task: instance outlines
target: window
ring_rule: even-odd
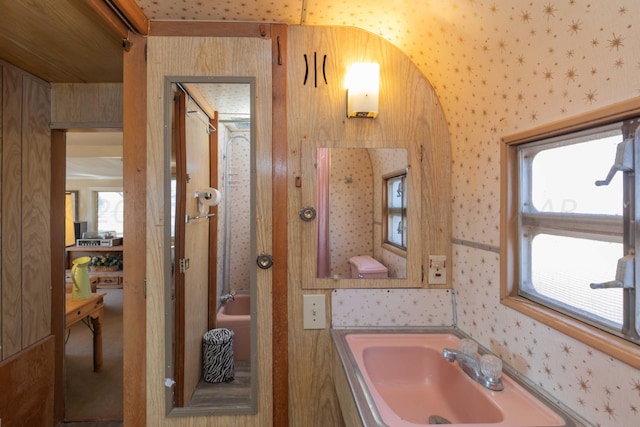
[[[97,207],[98,229],[100,231],[115,231],[119,235],[123,235],[123,192],[109,191],[97,191]]]
[[[506,139],[502,154],[503,167],[502,222],[501,226],[503,251],[501,261],[503,302],[598,348],[607,353],[613,342],[632,344],[637,353],[640,342],[640,302],[636,302],[635,246],[640,234],[635,225],[640,199],[635,189],[639,187],[640,174],[633,173],[639,163],[640,143],[635,136],[638,119],[621,113],[612,121],[601,120],[590,126],[573,123],[570,130],[552,131],[545,129],[543,138],[537,138],[534,132]]]
[[[406,182],[407,176],[406,172],[389,175],[384,178],[384,188],[385,190],[383,200],[385,224],[383,240],[384,238],[384,242],[405,251],[407,246],[407,222],[406,218],[407,214],[407,209]]]

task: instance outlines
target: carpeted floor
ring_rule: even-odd
[[[78,322],[70,328],[70,332],[65,348],[65,421],[121,421],[123,416],[123,382],[122,359],[123,350],[122,339],[122,289],[98,289],[97,293],[106,293],[104,300],[105,306],[104,317],[102,325],[103,347],[103,366],[100,372],[93,372],[92,333],[83,322]]]

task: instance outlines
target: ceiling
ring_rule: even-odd
[[[46,0],[28,1],[0,0],[0,58],[49,82],[122,82],[122,39],[92,8],[87,0]]]
[[[214,111],[218,113],[218,121],[224,124],[230,132],[236,131],[247,130],[251,111],[251,106],[250,85],[246,83],[230,83],[213,83],[183,84],[184,89],[198,102],[204,103],[201,106],[211,118]]]
[[[66,179],[71,180],[121,180],[123,175],[122,150],[122,132],[111,131],[97,132],[70,132],[66,133]]]
[[[107,0],[111,3],[138,5],[148,20],[281,22],[290,25],[327,25],[356,27],[378,35],[404,52],[434,87],[451,129],[454,154],[467,158],[468,152],[480,149],[473,142],[482,137],[493,144],[503,135],[618,102],[640,93],[640,57],[638,53],[640,1],[636,0],[619,0],[615,2],[597,2],[585,0],[423,0],[273,0],[216,1],[191,0]],[[50,82],[122,82],[122,35],[103,21],[89,4],[106,4],[101,0],[0,0],[0,58]]]

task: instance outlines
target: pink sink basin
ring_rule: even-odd
[[[566,426],[566,420],[509,377],[503,375],[504,390],[499,392],[490,391],[468,377],[456,363],[447,362],[442,355],[442,349],[446,347],[457,349],[459,340],[456,336],[448,334],[348,334],[346,341],[378,412],[384,423],[392,427],[404,427],[428,425],[437,417],[448,420],[452,425],[481,427],[498,426],[522,427],[527,426]]]

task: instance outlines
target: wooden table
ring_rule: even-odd
[[[72,301],[72,294],[67,292],[65,306],[65,325],[66,329],[70,328],[74,324],[86,318],[89,320],[93,334],[93,360],[94,372],[98,372],[102,366],[102,338],[101,327],[104,309],[104,304],[103,299],[106,293],[92,293],[90,297],[86,299],[77,301]]]

